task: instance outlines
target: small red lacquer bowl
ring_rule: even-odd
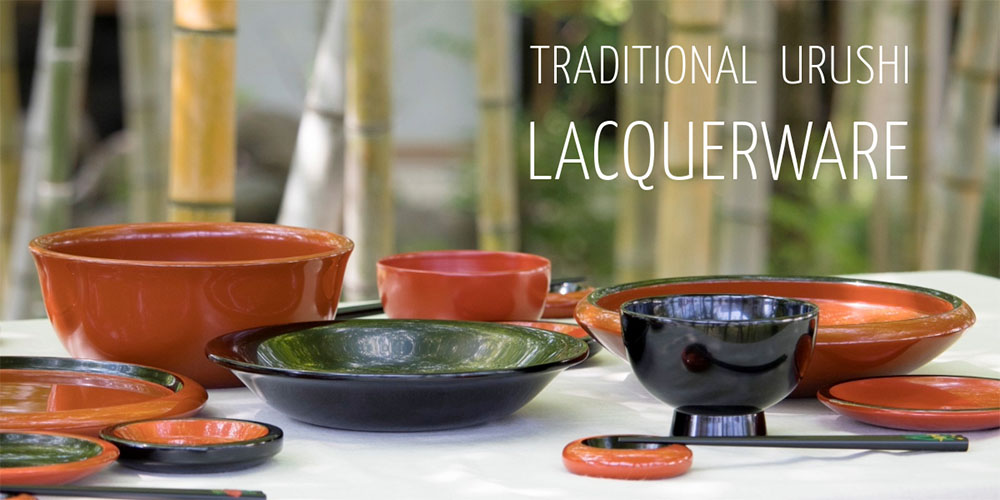
[[[449,250],[407,253],[381,259],[377,264],[377,283],[384,309],[388,317],[396,319],[435,319],[481,321],[537,320],[543,312],[550,279],[550,261],[544,257],[522,253],[469,250]]]

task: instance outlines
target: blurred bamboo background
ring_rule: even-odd
[[[1000,276],[1000,137],[997,126],[1000,3],[992,0],[847,2],[775,0],[689,2],[682,0],[449,1],[317,0],[234,2],[230,0],[19,0],[0,2],[0,280],[0,303],[6,318],[40,316],[37,281],[26,245],[33,236],[66,227],[110,222],[247,218],[341,231],[358,243],[345,284],[345,299],[374,297],[374,261],[396,251],[469,246],[536,252],[552,258],[556,275],[585,275],[595,285],[685,274],[738,273],[819,274],[930,269],[965,269]],[[767,121],[775,130],[788,123],[799,137],[808,122],[833,122],[843,151],[850,151],[851,122],[906,120],[906,152],[894,152],[894,170],[908,174],[908,182],[842,181],[828,170],[815,182],[748,180],[678,182],[662,178],[662,123],[671,122],[670,165],[675,176],[687,173],[687,121]],[[757,85],[627,85],[553,84],[552,53],[537,61],[529,45],[566,45],[572,51],[626,45],[745,46]],[[844,50],[861,45],[909,45],[910,82],[905,85],[787,85],[779,80],[778,47],[812,44]],[[655,190],[643,191],[623,174],[615,181],[586,180],[572,168],[558,181],[528,181],[528,122],[535,122],[535,163],[557,164],[569,121],[574,121],[588,157],[598,124],[616,119],[620,128],[602,136],[599,162],[622,170],[624,128],[634,120],[650,123],[657,139],[651,146],[635,129],[627,156],[632,166],[654,165]],[[118,58],[117,101],[96,101],[109,87],[90,85],[99,70],[88,70],[88,58],[111,51]],[[294,98],[278,110],[260,91],[268,80]],[[714,127],[712,142],[731,147],[729,127]],[[712,173],[730,173],[730,159],[719,153]],[[827,61],[822,68],[828,76],[844,71]],[[822,135],[815,130],[809,156],[815,155]],[[759,146],[754,157],[759,172],[766,161]],[[117,112],[118,125],[94,117]]]

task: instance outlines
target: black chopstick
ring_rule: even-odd
[[[367,303],[344,307],[338,307],[335,317],[338,320],[353,319],[377,315],[384,312],[383,307],[381,302],[370,302],[372,303]]]
[[[969,443],[967,438],[961,435],[945,434],[913,434],[907,435],[856,436],[848,435],[820,436],[762,436],[740,437],[696,437],[674,436],[618,436],[618,443],[639,443],[763,447],[800,448],[900,450],[911,451],[954,451],[963,452],[968,450]]]
[[[267,499],[266,495],[261,491],[257,491],[230,489],[185,489],[128,487],[78,486],[47,486],[13,485],[3,484],[0,488],[0,493],[11,495],[20,494],[60,496],[70,496],[96,498],[142,499],[216,500],[223,498],[234,498]]]

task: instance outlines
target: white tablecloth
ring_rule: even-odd
[[[533,498],[658,499],[759,498],[769,500],[811,498],[901,498],[1000,499],[1000,431],[967,432],[971,445],[968,453],[900,452],[693,447],[694,465],[686,475],[661,481],[624,481],[579,477],[564,471],[560,452],[566,443],[584,436],[617,433],[667,434],[673,410],[647,394],[624,363],[604,350],[580,368],[564,372],[532,402],[510,417],[478,427],[432,433],[369,433],[334,430],[299,423],[264,405],[246,388],[213,390],[201,415],[251,419],[276,424],[285,430],[285,449],[269,463],[243,472],[201,475],[161,475],[136,472],[117,464],[79,483],[86,485],[259,489],[276,499],[358,499],[365,498],[436,499],[453,498],[488,499]],[[916,373],[1000,376],[1000,280],[963,272],[924,272],[866,275],[862,277],[925,286],[949,292],[965,299],[977,313],[978,321],[954,346]],[[766,412],[770,434],[889,434],[897,431],[865,425],[837,415],[813,400],[786,400]],[[66,355],[45,319],[0,323],[0,352],[5,355]]]

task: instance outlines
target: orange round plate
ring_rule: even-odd
[[[594,436],[570,442],[562,451],[564,467],[573,474],[603,478],[637,480],[662,479],[682,475],[690,469],[692,462],[692,454],[689,448],[680,444],[664,445],[636,444],[637,448],[624,448],[611,436]]]
[[[16,460],[33,464],[25,466],[0,466],[0,484],[43,485],[55,485],[69,483],[98,472],[115,461],[119,454],[118,448],[106,441],[90,437],[52,432],[36,432],[4,431],[2,438],[8,451],[19,455]],[[22,449],[11,450],[15,446]]]
[[[869,424],[897,429],[927,431],[974,431],[1000,427],[1000,379],[953,376],[915,375],[864,379],[841,383],[820,392],[817,396],[820,401],[835,412]]]
[[[3,357],[0,372],[0,428],[7,430],[37,430],[69,432],[96,436],[99,431],[107,426],[127,421],[157,418],[189,416],[197,412],[207,401],[207,393],[203,387],[190,378],[163,370],[131,364],[63,358],[25,357]]]
[[[547,294],[542,318],[572,318],[577,304],[582,300],[590,293],[594,291],[594,287],[586,287],[586,288],[573,292],[563,294],[555,292],[551,292]]]

